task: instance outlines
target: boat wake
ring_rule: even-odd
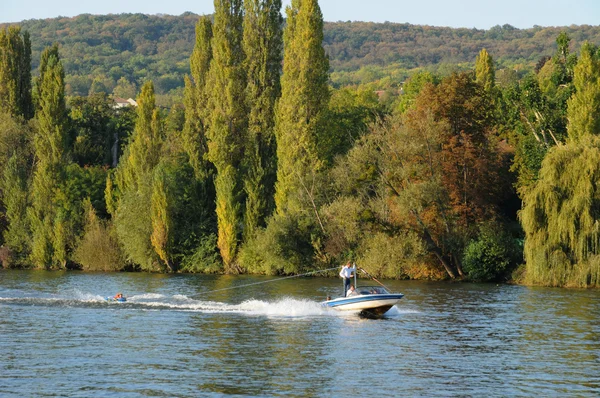
[[[325,315],[333,313],[316,301],[298,299],[287,297],[272,301],[250,299],[237,304],[233,304],[213,301],[193,299],[183,295],[166,296],[154,294],[145,294],[143,295],[136,295],[128,298],[127,304],[142,306],[153,309],[168,309],[184,311],[190,311],[210,313],[239,313],[253,315],[296,317],[308,316]]]
[[[385,317],[390,318],[400,317],[401,316],[405,314],[420,314],[421,312],[417,310],[411,309],[402,308],[402,307],[393,306],[385,315]]]
[[[0,305],[58,307],[66,307],[112,309],[125,310],[184,311],[210,313],[234,313],[261,316],[286,317],[301,317],[334,315],[338,312],[324,307],[318,302],[310,300],[285,297],[271,301],[249,299],[238,304],[234,304],[205,300],[198,300],[182,295],[143,294],[128,296],[126,302],[107,301],[105,296],[89,293],[75,292],[68,297],[48,294],[37,294],[31,297],[25,297],[17,295],[10,297],[0,297]]]

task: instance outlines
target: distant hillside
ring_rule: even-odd
[[[551,55],[556,48],[555,39],[562,30],[568,33],[577,48],[586,40],[600,44],[600,26],[539,27],[523,30],[515,28],[510,25],[496,26],[488,30],[440,27],[418,25],[386,23],[349,22],[325,24],[325,41],[334,69],[349,70],[372,64],[383,66],[392,63],[397,63],[407,68],[421,67],[441,63],[473,63],[480,50],[485,47],[499,64],[536,63],[543,55]]]
[[[97,16],[86,14],[75,17],[23,21],[20,25],[31,33],[33,52],[33,67],[37,68],[40,52],[54,42],[58,42],[67,75],[67,93],[73,95],[84,95],[91,91],[113,91],[117,85],[122,95],[135,90],[145,79],[153,79],[158,93],[180,95],[184,76],[189,70],[188,59],[193,46],[194,27],[199,15],[185,13],[180,16],[131,14]],[[600,26],[540,27],[522,30],[507,25],[494,27],[488,30],[447,28],[393,23],[338,22],[325,24],[325,46],[331,60],[332,78],[335,84],[365,83],[380,79],[394,69],[408,70],[442,64],[472,64],[481,48],[486,48],[501,67],[521,64],[532,66],[543,56],[554,53],[556,36],[564,29],[572,39],[574,51],[586,40],[600,45]],[[354,74],[350,80],[347,74]]]

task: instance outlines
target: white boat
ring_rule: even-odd
[[[328,300],[321,303],[323,305],[337,310],[348,311],[357,311],[361,316],[372,317],[379,317],[385,314],[389,309],[400,301],[404,296],[402,293],[391,293],[382,286],[359,286],[352,295]]]

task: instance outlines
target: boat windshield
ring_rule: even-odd
[[[359,286],[356,290],[359,294],[363,295],[370,294],[389,294],[389,293],[384,287],[378,286]]]

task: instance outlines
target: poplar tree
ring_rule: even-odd
[[[20,116],[25,119],[29,119],[33,117],[33,108],[31,96],[31,45],[29,33],[26,31],[21,34],[21,28],[17,26],[12,26],[7,29],[0,30],[0,107],[14,116]]]
[[[486,92],[490,92],[495,85],[495,70],[492,57],[488,53],[486,49],[482,49],[477,57],[475,66],[476,72],[476,81],[483,87]]]
[[[144,85],[138,98],[137,117],[135,126],[131,141],[124,154],[117,170],[116,177],[118,187],[121,192],[131,189],[137,189],[142,181],[148,177],[160,160],[160,154],[162,143],[162,134],[160,116],[156,108],[155,101],[154,85],[151,81],[147,81]]]
[[[568,122],[567,126],[569,139],[575,142],[587,134],[600,135],[600,92],[600,60],[595,46],[586,41],[582,47],[579,59],[574,69],[574,77],[573,81],[575,88],[575,92],[568,101],[568,107],[567,116]]]
[[[197,179],[207,179],[208,169],[204,156],[207,152],[206,131],[208,125],[207,120],[208,115],[207,110],[208,93],[209,89],[206,84],[212,56],[211,40],[212,36],[212,24],[208,16],[202,16],[196,24],[196,40],[194,49],[190,58],[190,64],[191,76],[185,76],[184,102],[185,108],[185,122],[183,132],[183,146],[189,158],[190,163],[194,169]]]
[[[153,193],[154,189],[153,176],[154,170],[159,163],[163,140],[162,133],[162,121],[158,110],[155,104],[154,84],[150,81],[145,83],[137,100],[138,105],[137,112],[138,116],[131,141],[124,154],[115,174],[115,181],[116,189],[111,183],[106,185],[107,207],[115,208],[115,223],[117,234],[124,248],[128,260],[139,265],[145,270],[156,270],[162,268],[158,265],[160,256],[155,249],[162,253],[166,246],[156,237],[157,246],[153,245],[154,227],[161,228],[160,221],[155,225],[152,220],[158,220],[157,215],[161,212],[160,208],[163,202],[158,201],[158,196],[153,204]],[[113,196],[117,197],[113,204]],[[157,237],[161,233],[156,231]],[[115,196],[114,190],[119,193]]]
[[[329,62],[322,45],[323,41],[323,18],[317,0],[293,0],[286,10],[287,24],[284,33],[284,57],[281,84],[282,93],[276,109],[276,130],[278,167],[275,200],[278,214],[284,214],[288,211],[298,211],[303,207],[297,193],[309,183],[308,179],[320,169],[321,165],[317,149],[320,127],[330,96],[328,85]]]
[[[64,94],[64,71],[58,53],[58,47],[54,45],[43,52],[44,67],[38,81],[38,107],[36,115],[39,124],[38,131],[34,138],[35,155],[37,164],[34,174],[31,192],[32,204],[29,212],[33,237],[31,258],[34,265],[40,268],[50,268],[54,266],[65,267],[66,263],[66,252],[65,248],[68,220],[63,213],[65,206],[60,205],[61,199],[59,189],[64,182],[66,162],[65,152],[66,124],[66,108]]]
[[[31,64],[31,44],[30,35],[28,31],[23,32],[23,52],[21,57],[20,68],[19,93],[21,113],[25,119],[31,119],[34,115],[34,109],[32,97],[32,87]]]
[[[58,56],[58,45],[56,43],[52,46],[43,51],[40,57],[40,63],[38,68],[39,72],[39,76],[35,78],[35,82],[34,86],[32,90],[32,94],[34,102],[34,108],[37,113],[41,105],[42,89],[42,79],[46,72],[49,63],[51,58]]]
[[[152,234],[150,238],[153,248],[165,265],[169,271],[173,270],[171,255],[173,243],[173,224],[170,206],[171,198],[170,200],[166,180],[167,177],[161,167],[157,167],[153,179],[153,187],[151,201]]]
[[[20,123],[9,115],[0,113],[0,124],[2,131],[2,143],[5,148],[3,155],[8,156],[1,161],[0,186],[1,197],[7,224],[2,236],[4,245],[9,248],[15,255],[14,262],[21,264],[27,261],[30,253],[31,239],[27,210],[29,206],[29,183],[31,179],[33,163],[33,150],[31,140],[31,132],[29,125]]]
[[[216,205],[218,232],[217,244],[227,273],[240,272],[235,261],[241,234],[242,217],[240,204],[242,194],[240,168],[244,151],[244,143],[247,126],[247,116],[244,99],[246,80],[242,39],[243,6],[241,0],[214,0],[215,8],[212,45],[213,55],[210,67],[208,84],[211,89],[209,102],[208,155],[209,161],[213,163],[217,172],[215,179]]]
[[[263,226],[265,219],[271,212],[274,206],[273,200],[276,175],[276,155],[275,151],[274,116],[275,104],[281,93],[280,80],[283,45],[282,36],[281,0],[245,0],[244,32],[245,68],[247,72],[246,100],[248,109],[248,133],[246,144],[244,189],[246,194],[244,230],[244,240],[254,237],[257,228]]]

